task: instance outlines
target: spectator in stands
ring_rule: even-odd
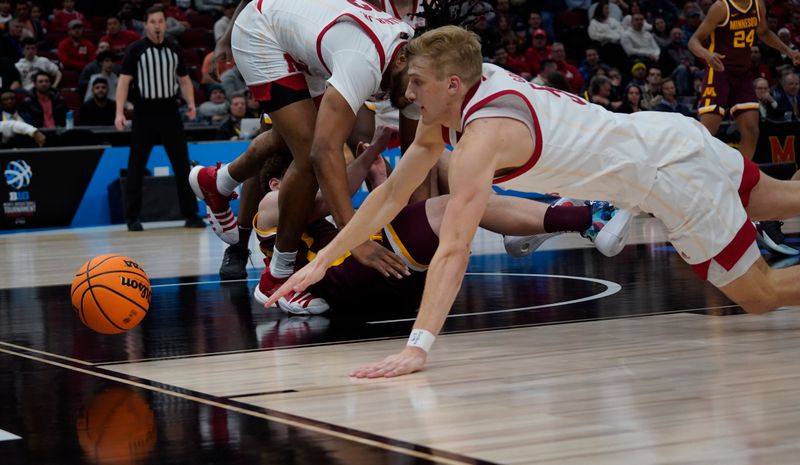
[[[195,9],[200,13],[204,14],[208,14],[215,15],[219,13],[225,0],[194,0]]]
[[[11,4],[10,0],[0,0],[0,25],[4,28],[7,24],[13,17],[11,13]]]
[[[83,25],[85,30],[90,31],[92,27],[83,14],[75,10],[75,0],[63,0],[63,7],[60,9],[55,9],[53,15],[50,25],[51,29],[56,32],[64,32],[68,31],[70,23],[75,20],[80,21]]]
[[[508,17],[512,29],[518,37],[521,46],[524,39],[524,34],[526,27],[525,22],[517,15],[512,12],[510,0],[497,0],[495,6],[496,19],[502,15]]]
[[[224,72],[220,78],[223,87],[226,95],[233,95],[242,92],[247,89],[244,79],[238,69],[234,65],[234,67]]]
[[[590,38],[594,41],[598,42],[602,45],[611,44],[620,44],[622,30],[619,21],[609,15],[609,4],[608,0],[601,0],[597,5],[591,18],[587,32]]]
[[[44,145],[46,139],[43,133],[39,131],[33,126],[23,121],[16,121],[11,120],[7,121],[0,121],[0,133],[2,137],[0,140],[0,146],[4,149],[12,148],[29,147],[33,144],[40,147]],[[24,138],[21,136],[28,136]]]
[[[638,85],[643,88],[647,83],[646,76],[647,78],[647,66],[640,62],[635,62],[631,68],[631,72],[632,78],[630,82],[634,83]]]
[[[490,26],[485,16],[478,16],[474,23],[472,25],[471,30],[479,36],[482,49],[482,53],[485,58],[489,57],[493,57],[496,50],[501,47],[502,44],[499,32]]]
[[[653,109],[659,102],[662,98],[661,92],[662,70],[657,67],[653,66],[648,69],[646,84],[643,89],[642,98],[642,102],[641,104],[644,109],[649,110]]]
[[[36,23],[41,27],[43,36],[47,34],[49,25],[46,19],[42,18],[42,11],[40,5],[33,4],[31,7],[31,20]]]
[[[684,105],[679,102],[677,98],[677,89],[675,81],[671,78],[665,78],[661,83],[661,93],[662,97],[658,104],[652,109],[656,111],[681,113],[685,116],[691,116],[691,111]]]
[[[797,47],[800,47],[800,10],[795,8],[791,14],[791,23],[786,26],[790,33],[792,43]]]
[[[670,33],[670,31],[667,27],[665,20],[660,17],[654,18],[654,24],[652,32],[654,38],[659,47],[663,49],[669,45],[672,39]]]
[[[623,11],[621,7],[617,4],[617,0],[609,0],[606,2],[608,5],[608,16],[614,19],[621,24],[625,16]],[[586,11],[588,20],[591,20],[594,16],[599,7],[600,9],[602,1],[592,3],[588,9],[584,8]]]
[[[12,90],[16,90],[21,87],[21,79],[19,71],[11,61],[4,57],[0,57],[0,88],[6,88]]]
[[[791,120],[795,121],[800,120],[800,96],[798,96],[800,89],[800,78],[796,72],[788,72],[783,75],[781,82],[780,91],[776,91],[776,99],[778,103],[778,110],[784,114],[784,120]]]
[[[678,24],[687,23],[692,15],[698,15],[701,19],[704,17],[703,13],[701,9],[697,3],[693,1],[686,1],[682,6],[681,10],[679,14]]]
[[[80,20],[73,20],[69,24],[68,36],[61,41],[58,46],[58,57],[65,69],[71,69],[80,72],[89,63],[95,59],[96,51],[96,47],[88,40],[82,37],[84,29],[83,24]]]
[[[672,29],[670,33],[671,41],[668,47],[663,50],[660,64],[663,68],[663,72],[670,75],[675,81],[679,95],[691,95],[691,76],[698,72],[697,59],[684,43],[683,31],[678,27]]]
[[[31,93],[24,101],[22,106],[22,110],[30,115],[32,124],[38,128],[52,128],[65,126],[67,107],[62,97],[56,90],[52,88],[50,75],[46,72],[40,71],[34,75],[34,87]]]
[[[622,31],[620,43],[628,56],[633,59],[637,59],[643,62],[653,64],[658,62],[661,51],[652,34],[644,29],[644,16],[640,13],[636,13],[632,15],[631,28]]]
[[[22,23],[15,18],[7,23],[6,22],[7,30],[0,38],[0,55],[9,59],[15,62],[22,57],[22,47],[21,43],[23,39],[23,30]]]
[[[41,71],[48,73],[53,79],[53,87],[58,87],[62,78],[62,74],[57,64],[46,58],[38,56],[38,48],[37,43],[34,39],[28,38],[23,40],[23,56],[15,65],[21,79],[21,83],[24,88],[29,91],[34,87],[34,76]]]
[[[615,110],[615,112],[629,114],[642,111],[641,104],[642,90],[638,85],[631,83],[626,87],[622,101],[622,102]]]
[[[25,113],[20,113],[18,109],[17,98],[16,92],[5,87],[0,94],[0,121],[7,121],[11,120],[16,121],[22,121],[30,124],[31,120],[29,115]]]
[[[531,11],[529,15],[527,23],[527,27],[525,30],[525,43],[528,47],[532,46],[535,31],[536,32],[540,29],[544,34],[545,42],[547,38],[547,33],[542,27],[542,21],[541,14],[537,11]]]
[[[170,18],[174,19],[185,30],[191,28],[191,24],[187,20],[186,16],[180,8],[175,5],[175,0],[162,0],[159,2],[154,2],[154,5],[160,4],[164,10],[169,23]],[[169,31],[169,24],[168,29]]]
[[[497,31],[499,35],[501,44],[507,41],[517,41],[518,39],[516,33],[511,29],[511,25],[509,17],[505,15],[497,15],[496,18],[497,19],[496,24],[494,27]]]
[[[710,8],[713,4],[715,0],[699,0],[698,4],[703,14],[703,17],[708,14],[708,12]]]
[[[640,5],[638,1],[635,0],[631,2],[628,14],[624,16],[621,22],[624,31],[632,28],[632,23],[633,15],[638,14],[642,14],[644,19],[644,15],[641,9]],[[651,24],[645,19],[643,25],[643,30],[650,32],[653,30],[653,25]]]
[[[689,13],[686,21],[681,28],[683,34],[684,40],[684,45],[688,45],[688,41],[697,30],[700,25],[702,21],[702,13],[698,11],[693,11]]]
[[[585,82],[587,82],[598,72],[596,71],[603,66],[600,60],[600,56],[597,48],[590,47],[585,50],[585,57],[580,66],[579,70]]]
[[[518,74],[520,73],[517,70],[510,67],[508,63],[508,53],[504,47],[499,47],[495,52],[491,61],[493,64],[513,73]]]
[[[258,118],[262,116],[261,106],[250,91],[246,88],[242,91],[246,98],[246,118]]]
[[[526,52],[526,60],[528,64],[530,73],[533,75],[539,75],[541,62],[546,59],[551,55],[551,47],[547,43],[547,34],[544,29],[539,28],[533,32],[532,44]]]
[[[144,22],[138,19],[142,16],[136,13],[138,12],[131,1],[123,1],[120,5],[120,9],[117,15],[124,27],[124,29],[136,32],[141,34],[144,28]]]
[[[791,34],[786,27],[779,29],[777,36],[792,50],[797,50],[797,48],[794,44],[791,39]],[[793,66],[793,60],[788,56],[780,52],[780,56],[774,66],[779,67],[785,65]]]
[[[246,96],[242,94],[232,96],[230,103],[229,114],[218,130],[217,135],[217,140],[240,140],[250,138],[245,136],[253,136],[241,134],[241,120],[247,117],[247,101]]]
[[[22,26],[22,37],[25,38],[27,37],[35,39],[38,41],[43,39],[44,35],[41,25],[37,22],[32,21],[30,14],[30,5],[24,1],[20,1],[16,4],[14,17],[19,21]]]
[[[230,105],[226,99],[226,95],[223,86],[219,84],[213,84],[209,86],[209,96],[207,101],[202,103],[198,108],[198,116],[212,123],[219,123],[227,117],[229,111]]]
[[[552,73],[558,71],[556,62],[549,57],[541,62],[540,66],[540,70],[538,74],[530,82],[539,86],[548,86],[548,81],[547,77]]]
[[[215,43],[223,36],[237,6],[238,1],[232,0],[225,0],[222,6],[222,10],[223,14],[214,24],[213,30]]]
[[[86,126],[109,126],[114,125],[116,104],[114,100],[108,98],[110,89],[107,80],[103,77],[97,77],[92,82],[90,99],[84,102],[81,107],[78,114],[78,124]]]
[[[572,89],[579,91],[584,87],[584,79],[577,67],[567,61],[565,48],[563,43],[556,42],[551,45],[551,54],[550,58],[556,63],[558,71],[564,75],[569,82]]]
[[[496,16],[493,8],[491,4],[485,1],[479,0],[465,0],[461,5],[459,15],[461,17],[464,24],[476,23],[481,17],[488,23],[494,23]]]
[[[678,18],[678,11],[672,0],[643,0],[640,2],[643,12],[649,17],[662,17],[669,26],[675,24]]]
[[[765,78],[771,87],[773,84],[773,79],[771,71],[768,66],[761,62],[761,48],[757,45],[753,45],[751,48],[751,73],[754,78]]]
[[[529,70],[529,67],[524,54],[523,55],[517,41],[518,40],[506,40],[503,44],[508,56],[507,60],[509,67],[526,80],[530,80],[532,76]]]
[[[621,101],[621,96],[624,91],[622,79],[622,74],[619,69],[615,68],[609,68],[606,75],[610,79],[611,83],[611,92],[610,101]],[[605,68],[601,68],[596,75],[600,75],[604,72]]]
[[[597,75],[590,80],[590,81],[586,95],[587,100],[595,104],[602,106],[608,110],[612,111],[621,105],[621,102],[615,102],[611,100],[611,82],[608,77],[601,75]]]
[[[770,86],[768,82],[765,78],[759,77],[754,80],[754,89],[759,102],[759,114],[761,119],[764,119],[776,121],[782,121],[784,118],[784,112],[780,109],[777,101],[770,92]]]
[[[114,73],[114,68],[115,64],[114,60],[115,56],[113,52],[109,51],[105,51],[97,55],[96,60],[100,67],[100,71],[92,75],[89,80],[87,91],[84,95],[83,101],[87,101],[93,98],[94,93],[93,82],[98,79],[102,79],[106,81],[106,92],[111,95],[116,95],[117,84],[118,80],[118,75]]]
[[[123,29],[119,16],[110,16],[106,22],[106,34],[100,38],[100,42],[107,42],[110,46],[114,54],[121,58],[124,53],[127,46],[141,38],[141,36],[136,32],[131,30]]]

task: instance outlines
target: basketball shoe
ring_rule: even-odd
[[[216,166],[210,167],[196,166],[190,171],[189,182],[197,198],[205,201],[207,216],[212,229],[219,238],[231,245],[238,243],[239,236],[236,218],[230,207],[230,201],[237,198],[235,191],[228,196],[221,195],[218,190],[216,181],[217,173],[222,164],[218,162]]]
[[[595,201],[593,202],[587,202],[590,206],[592,210],[592,223],[585,231],[581,232],[582,236],[592,241],[599,252],[608,257],[612,257],[620,253],[627,243],[631,228],[630,227],[633,217],[630,211],[616,208],[608,202],[604,201]]]
[[[587,203],[592,209],[592,219],[589,227],[580,234],[594,243],[596,248],[604,255],[611,257],[619,254],[626,244],[632,219],[632,214],[626,210],[621,210],[612,206],[607,202],[583,202],[567,198],[561,198],[552,206],[579,206]],[[508,254],[517,258],[529,255],[539,248],[543,243],[551,238],[564,233],[562,232],[554,232],[525,236],[504,236],[504,246]]]
[[[278,308],[290,314],[297,315],[315,315],[323,313],[330,308],[327,302],[323,299],[315,296],[309,291],[297,292],[291,291],[284,297],[280,298],[277,304]],[[260,304],[264,305],[272,294],[289,279],[287,278],[276,278],[271,274],[269,266],[269,260],[265,258],[266,267],[262,272],[259,282],[254,291],[254,297]]]
[[[785,237],[781,229],[783,221],[761,221],[756,223],[757,231],[757,241],[771,252],[774,253],[787,256],[795,256],[800,254],[800,251],[790,246],[785,243]]]
[[[234,245],[230,245],[225,249],[223,260],[219,270],[219,275],[222,280],[230,280],[243,279],[247,277],[247,272],[246,268],[248,260],[250,256],[250,250],[245,247]]]

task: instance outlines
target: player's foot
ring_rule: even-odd
[[[800,254],[800,251],[790,246],[785,243],[785,237],[781,229],[783,221],[762,221],[756,224],[758,233],[757,238],[758,242],[768,249],[770,252],[782,255],[793,256]]]
[[[216,181],[218,171],[221,166],[221,162],[213,167],[195,166],[190,172],[189,183],[198,199],[205,200],[207,215],[212,229],[220,239],[229,244],[236,244],[238,240],[238,230],[236,218],[230,207],[230,201],[238,197],[235,192],[226,197],[218,192]]]
[[[278,306],[283,311],[293,315],[318,315],[331,309],[328,304],[324,299],[315,296],[308,291],[298,293],[291,292],[286,296],[279,299]]]
[[[246,268],[250,253],[249,249],[236,245],[232,245],[226,248],[221,266],[219,270],[219,275],[221,279],[228,280],[243,279],[247,277],[247,272]]]
[[[128,231],[136,232],[143,231],[143,227],[141,221],[137,219],[133,220],[132,220],[127,223],[127,227]]]
[[[527,256],[536,251],[543,243],[551,238],[561,234],[564,232],[554,232],[552,233],[545,233],[527,236],[503,236],[503,240],[505,249],[508,254],[513,257],[519,258]]]
[[[589,204],[592,209],[592,225],[580,234],[593,242],[597,250],[607,257],[612,257],[620,253],[626,244],[630,233],[630,227],[633,216],[630,211],[616,208],[612,206],[609,202],[601,201],[589,202]]]
[[[288,280],[288,277],[282,278],[273,277],[270,271],[269,260],[265,259],[266,266],[261,275],[259,282],[254,291],[254,297],[261,305],[265,304],[271,295],[283,284]]]

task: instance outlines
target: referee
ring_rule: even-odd
[[[196,116],[196,111],[192,84],[185,67],[181,48],[171,41],[165,41],[166,20],[164,11],[159,5],[147,9],[145,17],[145,38],[131,44],[126,51],[116,93],[116,112],[115,125],[118,130],[123,130],[125,126],[124,108],[130,89],[131,99],[135,106],[132,124],[126,198],[127,208],[126,215],[128,231],[139,231],[143,229],[140,219],[142,200],[142,185],[146,164],[153,146],[159,142],[163,144],[173,167],[181,213],[186,218],[185,227],[206,227],[205,223],[197,215],[197,202],[188,182],[189,170],[188,150],[182,121],[179,112],[178,90],[188,105],[187,115],[192,121]]]

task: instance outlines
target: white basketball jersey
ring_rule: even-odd
[[[416,29],[426,26],[425,18],[418,14],[424,12],[423,0],[414,0],[414,7],[411,12],[404,15],[400,13],[395,0],[381,0],[383,10],[391,14],[396,18],[403,20],[407,24],[416,30]]]
[[[321,0],[309,1],[287,0],[253,0],[240,15],[248,15],[247,19],[237,20],[235,25],[247,29],[249,37],[264,37],[264,42],[274,42],[284,50],[302,71],[312,76],[327,79],[332,75],[320,51],[320,45],[324,34],[336,23],[342,21],[350,21],[361,27],[366,33],[363,40],[371,41],[377,49],[380,60],[380,71],[385,71],[397,50],[413,36],[413,29],[398,19],[362,0]]]
[[[534,141],[534,151],[529,161],[522,167],[495,179],[494,184],[502,188],[530,192],[550,193],[575,198],[609,200],[624,208],[632,208],[639,204],[651,190],[658,168],[703,149],[703,127],[698,122],[678,114],[655,112],[641,112],[631,115],[613,113],[571,94],[550,88],[537,86],[516,75],[492,64],[484,64],[482,80],[468,94],[463,104],[461,129],[476,118],[505,117],[521,121],[529,127]],[[455,143],[460,133],[443,127],[444,142]]]

